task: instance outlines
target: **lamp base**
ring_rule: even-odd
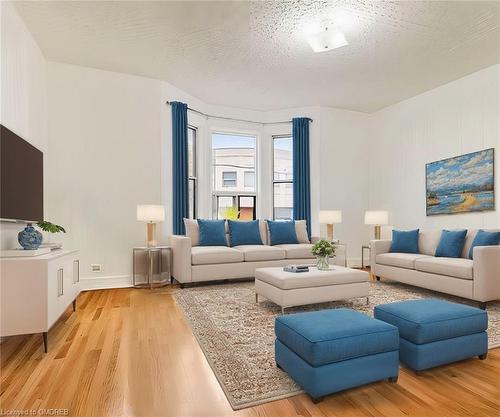
[[[374,230],[374,236],[375,240],[380,240],[381,238],[381,226],[379,225],[375,225]]]
[[[148,247],[152,247],[157,246],[156,233],[156,224],[152,222],[148,222],[147,225],[147,245]]]
[[[333,241],[333,237],[334,225],[332,224],[326,224],[327,235],[327,239],[329,242]]]

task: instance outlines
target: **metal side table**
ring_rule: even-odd
[[[367,267],[369,268],[371,267],[370,262],[370,256],[371,247],[368,245],[362,245],[362,249],[361,266],[362,270],[364,267],[364,251],[367,250],[368,250],[369,256],[368,258],[369,260]]]
[[[153,247],[133,247],[133,286],[139,288],[149,288],[160,287],[172,282],[172,248],[169,246],[157,246]]]

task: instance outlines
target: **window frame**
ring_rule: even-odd
[[[238,182],[238,178],[237,171],[222,171],[222,187],[227,188],[232,187],[236,187]],[[224,178],[224,174],[234,174],[234,179],[226,179]],[[227,181],[234,181],[234,185],[229,185],[225,183]]]
[[[193,187],[193,219],[197,219],[197,206],[198,194],[197,196],[198,188],[198,179],[197,172],[198,174],[197,159],[197,151],[198,129],[196,126],[190,125],[188,123],[188,133],[191,129],[193,132],[193,175],[191,176],[189,172],[188,172],[188,218],[190,218],[189,215],[189,206],[191,203],[189,200],[189,185],[192,181]],[[189,154],[189,140],[188,142],[188,156]],[[188,171],[189,171],[189,160],[188,162]]]
[[[292,190],[293,188],[294,179],[293,176],[293,137],[291,133],[289,134],[280,134],[272,136],[272,182],[271,186],[272,190],[272,214],[273,220],[276,220],[275,203],[275,184],[292,184]],[[292,142],[292,179],[281,180],[279,179],[275,179],[275,139],[283,139],[289,137]],[[292,195],[292,207],[293,205],[293,193]],[[293,206],[292,208],[292,220],[293,218]]]
[[[210,171],[211,179],[210,177],[212,202],[212,219],[218,219],[218,201],[219,197],[233,197],[233,206],[240,210],[240,197],[253,197],[254,201],[253,214],[253,218],[256,219],[258,210],[257,206],[259,191],[258,183],[259,161],[259,137],[260,133],[255,131],[249,131],[233,129],[213,128],[210,132],[210,152],[211,158]],[[255,141],[254,178],[254,191],[233,191],[215,190],[214,188],[215,182],[213,161],[213,134],[228,135],[233,135],[253,138]]]

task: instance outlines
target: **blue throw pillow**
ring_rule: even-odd
[[[261,245],[263,244],[260,233],[259,224],[259,220],[249,221],[240,221],[228,220],[230,241],[230,246],[247,245]]]
[[[478,230],[478,231],[473,241],[468,255],[470,259],[473,259],[473,251],[474,247],[479,246],[492,246],[500,244],[500,232],[489,232],[482,230]]]
[[[270,245],[289,244],[295,244],[299,243],[297,238],[295,226],[295,221],[276,221],[268,220],[267,223],[268,223],[270,239]]]
[[[392,230],[392,241],[391,245],[390,252],[403,253],[419,253],[418,238],[419,240],[419,229],[408,231],[404,231]]]
[[[225,220],[208,220],[198,219],[199,231],[199,246],[227,246],[226,232],[225,227]]]
[[[441,236],[440,241],[436,250],[435,255],[437,257],[444,257],[457,258],[461,257],[467,233],[467,230],[463,230],[453,231],[443,230]]]

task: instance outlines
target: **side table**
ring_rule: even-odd
[[[337,248],[336,253],[334,260],[334,263],[337,265],[347,267],[347,254],[346,245],[341,243],[333,243],[333,245]]]
[[[156,246],[152,247],[133,247],[133,286],[139,288],[151,288],[163,286],[172,281],[172,250],[170,246]]]
[[[361,267],[363,270],[364,266],[364,251],[367,250],[368,250],[370,254],[370,246],[368,245],[362,245],[361,263]],[[371,265],[368,265],[368,267],[371,267]]]

